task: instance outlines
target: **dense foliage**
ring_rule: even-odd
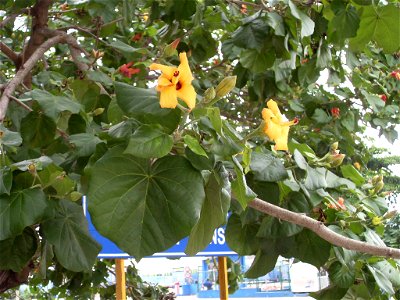
[[[369,177],[368,163],[373,157],[366,144],[365,128],[374,127],[391,142],[397,138],[396,124],[400,124],[400,9],[397,1],[348,0],[318,1],[278,0],[253,1],[225,0],[70,0],[64,2],[47,0],[2,0],[0,4],[0,153],[0,293],[28,279],[67,283],[73,271],[84,278],[91,269],[98,273],[99,262],[93,269],[100,246],[88,233],[80,197],[86,193],[93,223],[100,232],[137,259],[162,251],[189,235],[187,254],[193,255],[210,243],[214,230],[227,221],[226,236],[229,246],[240,255],[255,255],[255,260],[245,277],[258,277],[272,270],[279,256],[292,257],[328,270],[331,286],[314,297],[322,299],[387,299],[400,292],[399,260],[370,255],[335,246],[310,230],[265,214],[249,206],[256,197],[264,201],[322,222],[329,229],[343,236],[383,247],[384,224],[395,215],[387,210],[383,172]],[[86,281],[80,280],[71,289],[78,290]]]

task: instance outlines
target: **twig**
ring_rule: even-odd
[[[22,9],[19,13],[15,13],[7,16],[0,22],[0,29],[2,28],[8,23],[13,20],[20,15],[25,13],[29,13],[30,9],[28,8],[24,8],[26,9]]]
[[[51,38],[46,41],[38,47],[29,58],[18,71],[13,79],[10,80],[6,86],[2,95],[0,99],[0,123],[4,120],[6,113],[10,97],[13,93],[19,84],[21,84],[25,78],[33,68],[37,62],[43,56],[45,52],[53,46],[61,42],[65,41],[65,36],[59,35]]]
[[[33,109],[27,105],[17,98],[11,95],[10,94],[10,99],[14,100],[17,104],[29,111],[33,111]]]
[[[4,53],[14,64],[17,64],[18,58],[18,54],[15,52],[5,44],[2,42],[0,42],[0,51]]]
[[[248,203],[248,206],[253,208],[259,211],[280,219],[302,226],[309,229],[325,240],[336,246],[342,247],[347,249],[378,256],[390,257],[400,259],[400,249],[378,246],[348,238],[336,233],[329,229],[321,222],[315,220],[302,214],[292,212],[257,198]]]

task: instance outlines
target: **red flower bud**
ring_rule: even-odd
[[[382,100],[382,101],[386,102],[387,100],[387,96],[385,94],[381,94],[383,95],[380,95],[380,97]]]
[[[331,113],[334,118],[339,118],[340,116],[340,109],[338,107],[335,107],[331,108]]]

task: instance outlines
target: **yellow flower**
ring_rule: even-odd
[[[376,226],[381,224],[382,222],[382,217],[373,217],[372,222],[372,224]]]
[[[264,132],[271,140],[275,142],[275,150],[281,150],[288,151],[288,145],[287,147],[289,128],[290,126],[298,123],[298,119],[296,118],[292,121],[285,121],[282,114],[281,114],[277,104],[274,100],[270,99],[267,103],[267,108],[262,109],[262,116],[264,120],[265,124],[264,128]]]
[[[160,70],[162,73],[158,79],[158,85],[156,90],[160,92],[160,106],[163,108],[175,108],[178,103],[177,98],[179,98],[185,102],[190,109],[195,108],[196,93],[191,83],[193,78],[185,52],[179,54],[180,60],[180,64],[178,67],[159,64],[154,63],[150,65],[150,70]]]

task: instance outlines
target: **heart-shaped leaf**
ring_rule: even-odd
[[[21,233],[25,227],[32,225],[39,221],[44,215],[47,205],[46,197],[42,190],[38,189],[27,189],[16,192],[12,192],[10,196],[4,195],[0,196],[0,240],[6,239]]]
[[[89,209],[93,223],[100,233],[114,242],[123,250],[139,259],[145,256],[162,251],[172,246],[190,233],[199,218],[204,199],[204,193],[203,180],[200,172],[193,168],[185,158],[178,156],[166,156],[154,162],[125,154],[122,147],[115,147],[94,164],[90,170],[89,189],[88,193]]]
[[[79,205],[67,200],[61,200],[56,207],[56,214],[54,218],[48,220],[43,223],[43,230],[48,242],[54,246],[54,251],[57,258],[61,265],[70,270],[77,272],[79,272],[91,269],[96,259],[101,247],[91,236],[88,230],[88,224],[83,212],[83,208]]]

